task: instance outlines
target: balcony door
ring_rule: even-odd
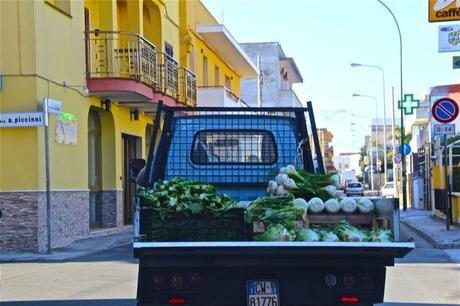
[[[136,191],[136,184],[130,181],[129,176],[129,162],[131,159],[140,158],[141,152],[141,139],[142,138],[126,134],[122,134],[123,148],[123,214],[124,224],[128,225],[133,223],[134,207],[134,199]]]

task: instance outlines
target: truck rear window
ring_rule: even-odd
[[[277,160],[277,152],[275,139],[273,135],[270,131],[262,130],[203,130],[196,133],[192,144],[191,157],[192,163],[197,164],[274,164]]]

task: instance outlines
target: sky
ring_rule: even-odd
[[[312,101],[318,127],[325,127],[334,134],[333,144],[335,153],[358,151],[364,143],[364,135],[368,133],[371,116],[375,117],[376,103],[372,98],[352,97],[353,93],[374,96],[378,99],[377,108],[379,116],[383,116],[383,90],[381,74],[378,70],[369,68],[350,68],[351,62],[381,66],[385,74],[386,117],[391,118],[392,87],[395,87],[395,101],[399,100],[399,39],[396,26],[389,12],[375,0],[201,0],[218,21],[224,24],[239,43],[275,41],[280,42],[287,57],[293,57],[304,79],[304,83],[293,86],[301,102]],[[452,57],[456,55],[460,56],[460,52],[438,53],[438,29],[440,25],[460,24],[459,21],[435,23],[428,23],[428,0],[384,0],[397,18],[401,29],[403,44],[403,90],[406,94],[413,93],[415,98],[423,100],[433,86],[460,83],[460,69],[452,70]],[[357,124],[352,128],[351,121]]]

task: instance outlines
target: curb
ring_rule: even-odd
[[[445,242],[440,242],[434,239],[428,234],[424,231],[422,230],[418,227],[408,222],[404,219],[401,219],[400,222],[405,224],[405,225],[409,227],[426,240],[430,243],[436,248],[441,249],[451,249],[460,248],[460,242],[449,242],[451,243]]]
[[[8,258],[8,254],[0,254],[0,263],[19,263],[34,262],[38,263],[43,262],[63,262],[73,260],[95,254],[113,249],[119,247],[125,246],[133,243],[133,237],[128,238],[120,239],[109,244],[105,248],[95,249],[87,249],[84,251],[76,252],[69,254],[62,253],[64,254],[55,253],[47,254],[31,253],[30,256],[17,256]],[[2,256],[7,258],[1,258]]]

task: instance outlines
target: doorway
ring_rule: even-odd
[[[102,227],[102,152],[102,146],[101,137],[102,133],[100,116],[97,110],[91,109],[89,113],[88,122],[88,177],[89,199],[89,224],[91,229]]]
[[[128,225],[133,223],[134,209],[134,200],[136,192],[136,184],[130,181],[129,162],[131,159],[140,158],[141,152],[140,146],[141,144],[141,138],[136,136],[126,134],[122,134],[123,146],[123,177],[122,175],[123,183],[123,214],[124,224]]]

